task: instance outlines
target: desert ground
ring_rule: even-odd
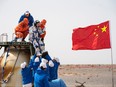
[[[104,64],[100,65],[99,63],[99,65],[95,65],[91,64],[87,65],[83,64],[84,65],[61,65],[59,68],[59,78],[63,79],[67,86],[68,87],[116,87],[116,65],[108,65]],[[113,71],[112,73],[112,69],[113,67]]]
[[[111,65],[101,64],[103,65],[98,64],[100,65],[87,64],[89,65],[81,64],[83,65],[60,65],[59,68],[58,72],[59,76],[59,78],[60,78],[64,81],[67,86],[68,87],[116,87],[116,65],[113,65],[113,67]],[[0,76],[1,74],[1,69],[0,71]],[[112,73],[112,68],[113,68],[113,72]]]

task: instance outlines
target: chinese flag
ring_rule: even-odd
[[[102,23],[101,23],[97,25],[92,25],[82,28],[77,28],[73,30],[72,37],[72,50],[93,50],[104,49],[111,48],[110,40],[109,27],[109,21],[107,21]]]

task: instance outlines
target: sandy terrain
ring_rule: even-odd
[[[59,70],[59,78],[63,79],[67,86],[67,87],[113,87],[112,84],[112,66],[108,65],[60,65]],[[113,75],[114,87],[116,87],[116,65],[114,65],[113,68]],[[81,86],[81,85],[83,82],[84,84]]]
[[[108,65],[64,65],[66,66],[62,65],[59,68],[59,77],[63,79],[65,82],[67,86],[68,87],[113,87],[112,82],[112,66]],[[113,79],[114,87],[116,87],[116,65],[113,65]],[[84,83],[84,86],[80,86],[81,84],[79,83]]]

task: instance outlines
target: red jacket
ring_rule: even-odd
[[[17,25],[15,29],[15,33],[18,32],[22,32],[22,33],[28,30],[29,28],[28,23],[29,23],[27,18],[23,18],[25,19]]]
[[[40,26],[42,30],[45,28],[46,22],[48,22],[44,19],[40,22]],[[45,29],[44,32],[42,35],[39,36],[42,38],[44,38],[46,34],[46,33]]]

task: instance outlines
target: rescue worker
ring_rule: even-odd
[[[21,69],[22,81],[23,87],[32,87],[33,77],[32,76],[32,72],[31,68],[26,66],[26,62],[25,62],[21,64]]]
[[[54,57],[52,60],[54,64],[54,75],[53,79],[58,79],[58,68],[60,64],[59,58]]]
[[[48,65],[49,72],[49,76],[48,80],[51,81],[53,80],[55,72],[54,71],[54,64],[52,60],[50,60],[48,64],[49,66]]]
[[[34,75],[37,69],[41,62],[41,58],[40,57],[36,57],[33,64],[33,75]]]
[[[20,39],[24,41],[24,40],[28,34],[29,32],[28,33],[29,29],[28,22],[29,24],[29,22],[27,18],[24,18],[23,21],[22,21],[16,26],[15,31],[16,38],[14,39],[16,40]]]
[[[49,82],[50,87],[67,87],[65,83],[62,79],[58,78],[58,79],[53,80]]]
[[[58,68],[60,64],[59,59],[54,57],[53,59],[49,61],[49,81],[51,81],[57,79],[58,79]]]
[[[21,16],[18,23],[21,23],[19,22],[23,21],[24,18],[27,18],[29,20],[29,24],[28,24],[30,28],[33,24],[34,20],[34,19],[30,12],[28,11],[27,11],[22,15]]]
[[[37,70],[34,77],[34,87],[51,87],[49,85],[48,76],[47,78],[46,67],[47,69],[46,63],[42,63],[44,62],[40,63],[40,65]]]
[[[40,26],[41,29],[39,30],[43,32],[40,36],[42,39],[41,39],[44,43],[44,39],[46,34],[46,30],[45,26],[47,21],[44,19],[39,23],[41,23]]]

